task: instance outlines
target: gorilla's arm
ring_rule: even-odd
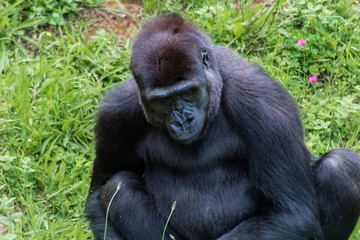
[[[146,130],[146,123],[138,100],[136,83],[132,79],[115,87],[108,95],[98,113],[95,129],[96,137],[96,158],[94,164],[90,190],[97,189],[102,186],[118,171],[132,171],[142,176],[144,166],[143,162],[135,154],[138,141]]]
[[[116,87],[107,97],[103,106],[99,111],[96,128],[96,157],[93,170],[90,192],[86,205],[86,212],[91,221],[94,234],[96,239],[103,239],[105,224],[105,214],[111,198],[115,194],[117,186],[121,182],[120,188],[113,199],[108,216],[107,239],[161,239],[166,219],[161,218],[158,214],[146,190],[142,177],[143,173],[144,163],[136,154],[137,143],[146,131],[147,124],[144,117],[138,98],[137,87],[133,80],[130,80]],[[177,239],[182,239],[168,226],[164,239],[170,239],[168,234],[172,234]]]
[[[224,82],[224,99],[223,108],[233,128],[245,142],[248,155],[249,167],[249,174],[254,190],[264,197],[266,204],[265,210],[261,210],[258,215],[242,222],[234,229],[220,239],[234,239],[238,238],[245,239],[287,239],[306,240],[314,238],[321,239],[316,198],[309,173],[309,163],[311,156],[303,143],[303,130],[299,114],[295,103],[287,91],[265,73],[258,65],[249,63],[236,56],[229,50],[221,48],[218,54],[220,73]],[[225,62],[231,64],[225,66]]]

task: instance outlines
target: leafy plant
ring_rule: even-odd
[[[38,18],[40,17],[45,19],[39,24],[62,25],[66,24],[65,16],[70,20],[74,19],[76,14],[80,12],[82,8],[79,6],[82,4],[86,4],[92,6],[98,4],[101,0],[36,0],[24,5],[24,10],[27,11],[27,16],[29,19]]]
[[[326,79],[330,80],[335,78],[339,79],[352,81],[352,72],[358,72],[360,68],[360,18],[359,14],[355,14],[347,18],[338,15],[338,7],[328,1],[307,1],[303,0],[288,5],[283,11],[284,17],[291,20],[274,36],[269,37],[267,43],[268,47],[275,47],[277,51],[274,59],[274,63],[289,71],[289,75],[299,75],[305,77],[316,75],[322,80]],[[297,43],[299,39],[305,39],[308,43],[304,46],[299,46]],[[354,6],[355,11],[359,12],[359,6]]]
[[[23,22],[20,14],[23,9],[21,5],[25,0],[19,0],[12,4],[6,2],[0,1],[0,9],[3,9],[0,12],[0,73],[7,70],[10,65],[10,60],[12,56],[11,49],[9,49],[12,45],[16,45],[20,46],[20,36],[23,35],[23,31],[25,28],[34,26],[34,25],[38,19],[29,19]]]
[[[273,23],[279,10],[283,9],[284,7],[285,0],[278,1],[272,5],[259,4],[254,7],[251,0],[249,1],[239,1],[239,8],[236,8],[233,2],[227,2],[227,4],[219,3],[216,1],[211,1],[200,9],[194,11],[191,15],[191,17],[209,32],[211,36],[219,42],[232,46],[241,52],[248,52],[262,44],[264,37],[269,33],[278,27]]]

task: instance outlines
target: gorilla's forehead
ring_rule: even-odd
[[[185,36],[174,35],[168,32],[155,34],[143,41],[139,48],[134,49],[131,62],[131,69],[138,83],[140,80],[140,85],[147,85],[147,87],[162,87],[171,85],[183,80],[191,78],[191,76],[198,75],[202,73],[200,51],[196,41],[191,35],[184,37]]]
[[[151,71],[141,73],[138,75],[137,82],[141,84],[145,88],[151,89],[158,88],[163,88],[173,86],[179,84],[182,82],[191,80],[193,81],[204,78],[204,73],[202,69],[201,70],[201,65],[197,63],[190,60],[186,61],[186,59],[180,58],[162,57],[158,59],[157,63],[151,66]]]

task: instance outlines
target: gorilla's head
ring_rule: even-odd
[[[159,17],[143,27],[134,44],[130,68],[139,87],[141,104],[148,122],[161,128],[166,129],[171,137],[175,140],[182,143],[190,143],[200,138],[205,129],[208,122],[212,120],[219,107],[222,88],[222,82],[216,67],[216,61],[212,57],[213,43],[206,37],[191,23],[174,14],[167,14]]]

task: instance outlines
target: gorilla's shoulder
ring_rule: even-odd
[[[263,75],[265,73],[262,67],[256,63],[249,62],[243,57],[231,49],[220,46],[215,46],[214,48],[217,64],[218,69],[222,79],[223,79],[225,85],[233,84],[237,82],[245,84],[249,83],[256,76]]]
[[[137,100],[138,102],[138,88],[134,79],[132,78],[131,78],[115,85],[107,92],[105,97],[104,104],[109,104],[116,103],[120,100],[126,101],[127,100]]]
[[[116,85],[107,93],[101,108],[98,114],[101,118],[102,115],[117,117],[121,117],[126,119],[143,114],[141,106],[139,99],[139,91],[136,83],[133,78],[132,78]]]

